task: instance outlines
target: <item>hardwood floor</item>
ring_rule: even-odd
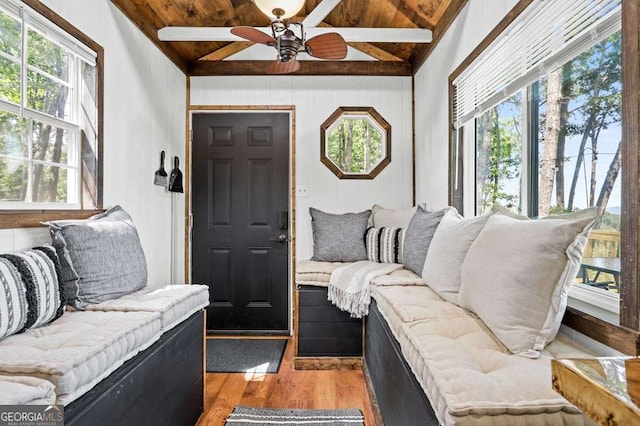
[[[213,426],[224,425],[225,420],[236,405],[272,408],[328,409],[357,408],[363,412],[366,425],[375,425],[371,404],[366,388],[363,372],[358,370],[293,371],[293,341],[289,338],[278,374],[224,373],[206,373],[205,410],[199,421],[198,426]]]

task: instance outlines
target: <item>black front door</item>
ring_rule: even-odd
[[[288,278],[289,138],[289,113],[255,113],[193,113],[192,186],[192,207],[193,219],[192,242],[192,279],[194,283],[205,283],[209,286],[211,303],[207,313],[207,329],[211,331],[284,331],[288,330],[289,283]]]

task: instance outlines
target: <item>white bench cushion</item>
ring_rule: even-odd
[[[54,404],[56,399],[55,386],[50,382],[36,377],[24,376],[14,376],[0,375],[0,404],[5,405],[21,405],[26,404],[49,405]]]
[[[136,311],[157,312],[161,315],[162,332],[165,332],[186,319],[196,312],[209,305],[209,286],[192,284],[180,284],[178,285],[170,285],[157,289],[144,289],[121,297],[96,304],[87,306],[85,310],[98,311],[113,311],[132,312]]]
[[[400,344],[404,356],[430,402],[441,424],[450,425],[541,425],[554,424],[577,425],[589,424],[588,420],[574,406],[552,390],[550,360],[559,354],[575,356],[591,356],[561,338],[557,339],[535,360],[512,355],[506,349],[484,324],[471,313],[443,300],[427,287],[397,287],[375,287],[373,294],[380,310]]]
[[[28,375],[47,380],[53,384],[58,398],[56,403],[66,405],[83,394],[129,359],[152,344],[160,337],[161,331],[160,313],[151,312],[67,312],[61,318],[45,327],[29,330],[22,334],[10,336],[0,342],[0,374],[11,375]]]

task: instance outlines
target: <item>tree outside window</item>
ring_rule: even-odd
[[[486,112],[476,120],[476,208],[479,213],[487,212],[495,202],[504,205],[516,212],[539,216],[565,213],[589,207],[598,207],[598,219],[585,253],[589,257],[619,257],[621,200],[619,176],[621,165],[621,36],[618,32]],[[610,274],[600,274],[595,282],[600,289],[618,292],[617,284]],[[524,176],[523,157],[532,157],[532,176]],[[523,133],[523,109],[528,111],[529,125],[534,131]],[[525,211],[523,202],[530,192],[529,211]],[[578,279],[592,282],[594,275],[581,275]],[[535,140],[525,142],[529,133]]]
[[[0,205],[4,208],[33,208],[29,205],[58,206],[77,208],[81,207],[81,143],[85,142],[90,153],[97,145],[96,67],[88,63],[69,46],[45,35],[22,19],[10,9],[0,8]],[[27,25],[26,32],[26,43],[23,44],[23,25]],[[96,200],[87,200],[90,207],[97,205]],[[84,189],[85,194],[95,194],[95,190]],[[87,158],[91,163],[90,154]]]

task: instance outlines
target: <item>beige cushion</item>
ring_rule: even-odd
[[[377,228],[385,227],[390,228],[401,228],[406,229],[411,219],[417,210],[417,206],[404,209],[388,209],[376,204],[372,208],[372,225]]]
[[[56,400],[55,387],[52,383],[46,380],[35,377],[18,375],[14,376],[6,375],[0,375],[0,404],[5,405],[23,405],[27,404],[34,405],[50,405],[54,404]]]
[[[402,351],[404,357],[431,404],[441,425],[486,426],[580,425],[591,424],[576,408],[554,391],[551,385],[551,359],[561,356],[580,357],[591,356],[560,336],[547,346],[538,359],[529,359],[510,354],[488,329],[474,314],[455,305],[444,301],[426,286],[396,286],[374,287],[372,292],[380,312],[387,322]]]
[[[328,286],[331,274],[336,268],[346,265],[348,263],[336,262],[322,262],[310,260],[301,260],[297,262],[295,277],[295,281],[297,285],[311,285],[323,287],[327,287]]]
[[[422,278],[433,290],[446,300],[453,303],[457,303],[457,295],[461,286],[460,270],[468,250],[471,245],[484,226],[489,216],[485,215],[465,219],[460,216],[455,209],[450,208],[442,219],[431,241],[422,272]]]
[[[537,357],[546,344],[556,336],[566,306],[568,289],[574,280],[579,268],[588,233],[594,222],[596,209],[587,209],[568,215],[552,216],[537,220],[522,220],[498,213],[491,216],[469,250],[462,266],[462,283],[458,297],[459,305],[475,312],[511,352],[525,356]]]
[[[158,312],[161,316],[161,326],[163,334],[188,318],[196,312],[207,307],[209,303],[209,287],[205,285],[191,284],[178,284],[176,285],[169,285],[159,288],[148,288],[114,299],[97,304],[87,306],[86,310],[94,311],[147,312]]]
[[[56,403],[64,405],[68,404],[89,390],[128,360],[158,340],[161,333],[161,321],[160,314],[156,312],[94,312],[79,311],[65,313],[61,318],[46,326],[8,337],[0,342],[0,375],[26,375],[41,378],[54,384],[57,397]]]

